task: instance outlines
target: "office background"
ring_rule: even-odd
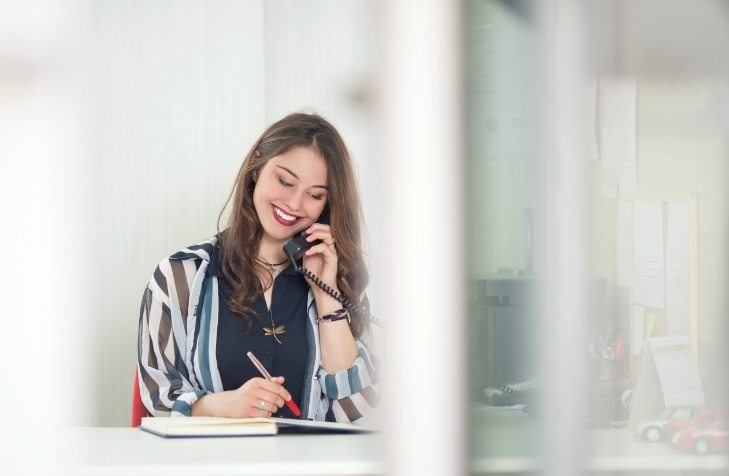
[[[665,324],[645,325],[636,318],[633,245],[638,221],[631,221],[633,197],[688,194],[697,197],[696,273],[690,280],[697,288],[696,346],[692,345],[709,405],[726,406],[727,270],[727,125],[727,63],[720,46],[728,43],[725,2],[559,2],[475,1],[466,5],[466,81],[468,200],[469,398],[472,402],[495,401],[484,394],[498,386],[530,387],[531,412],[543,413],[539,435],[525,430],[520,421],[488,417],[488,408],[469,414],[472,463],[485,454],[528,454],[543,457],[549,474],[571,474],[586,470],[575,463],[580,457],[597,457],[607,445],[588,429],[604,424],[620,425],[618,416],[594,415],[600,399],[621,408],[620,394],[636,387],[641,367],[639,345],[648,345],[643,336],[667,335]],[[598,378],[589,355],[591,340],[611,334],[613,339],[605,349],[613,356],[617,339],[629,349]],[[610,169],[613,158],[621,167],[634,167],[632,185]],[[604,103],[605,96],[620,88],[631,93],[624,106],[619,95]],[[486,427],[497,427],[509,444],[502,445]],[[625,451],[630,466],[637,463],[641,450]],[[610,124],[608,115],[618,109],[620,120]],[[695,470],[710,468],[697,461]]]
[[[26,7],[8,4],[0,23],[0,142],[6,174],[2,174],[3,247],[8,271],[0,277],[10,330],[0,350],[4,376],[13,388],[40,390],[0,392],[0,407],[5,423],[0,448],[18,461],[31,460],[38,451],[55,447],[53,438],[34,438],[33,429],[51,422],[95,426],[127,426],[140,294],[156,263],[175,249],[210,236],[243,154],[267,124],[289,112],[313,106],[339,126],[351,148],[360,173],[372,262],[374,306],[390,325],[385,337],[394,336],[390,388],[421,388],[422,382],[437,381],[415,402],[401,391],[387,394],[394,402],[384,437],[396,475],[466,467],[466,446],[481,473],[507,467],[544,469],[552,474],[579,474],[581,461],[613,447],[586,430],[581,413],[572,411],[588,384],[584,376],[584,343],[595,314],[612,313],[620,304],[618,260],[621,232],[617,200],[604,196],[603,160],[588,147],[590,131],[562,125],[587,123],[580,84],[584,78],[634,80],[636,193],[690,193],[698,196],[699,370],[706,382],[726,391],[727,177],[727,4],[714,0],[615,2],[482,0],[468,2],[268,1],[154,2],[36,1]],[[496,368],[506,383],[512,369],[495,349],[530,352],[548,383],[541,404],[552,409],[526,439],[502,438],[531,420],[520,418],[500,427],[467,411],[484,411],[484,369],[473,365],[470,373],[454,371],[477,361]],[[522,283],[544,278],[540,307],[496,338],[509,346],[495,347],[462,327],[484,318],[483,309],[464,308],[474,281],[493,278]],[[652,461],[640,450],[598,457],[611,470],[661,460],[671,464],[678,453],[668,446]],[[519,303],[517,295],[492,294],[487,287],[487,304]],[[601,281],[601,299],[586,298],[584,279]],[[427,418],[435,409],[445,416],[436,433]],[[715,464],[715,459],[687,459],[689,467]],[[726,395],[719,392],[712,402],[726,404]]]
[[[469,7],[467,82],[469,128],[468,139],[470,176],[471,252],[470,273],[475,276],[493,275],[500,271],[513,274],[539,266],[530,251],[539,224],[534,221],[547,214],[543,208],[540,181],[544,181],[538,132],[541,99],[535,96],[540,90],[536,43],[539,33],[533,11],[514,7],[527,2],[472,2]],[[729,172],[727,160],[727,107],[729,103],[729,91],[721,60],[714,66],[720,71],[706,71],[714,50],[705,49],[702,59],[694,59],[696,71],[688,71],[689,65],[674,62],[673,69],[665,71],[652,64],[632,65],[635,72],[626,75],[635,83],[637,103],[635,107],[636,133],[637,193],[697,193],[701,223],[698,233],[700,247],[698,280],[701,284],[699,337],[705,360],[700,363],[720,375],[726,355],[723,351],[726,326],[724,315],[729,303],[725,290],[729,284],[726,266],[728,233],[726,220],[729,204],[725,183]],[[605,279],[610,301],[614,301],[617,284],[618,200],[603,196],[602,165],[599,156],[594,117],[585,116],[573,133],[581,139],[591,133],[592,143],[584,146],[583,161],[581,198],[586,204],[585,226],[588,230],[587,270],[590,275]],[[590,90],[575,93],[581,107],[596,102],[595,85]],[[712,2],[700,2],[705,8],[687,23],[699,22],[713,13]],[[688,5],[681,2],[672,2],[674,12],[665,23],[673,24]],[[587,40],[594,52],[604,32],[598,30],[587,33]],[[590,79],[620,77],[616,72],[589,71]],[[651,13],[649,2],[645,6],[626,10],[625,16]],[[629,58],[636,55],[641,44],[637,41],[622,54]],[[695,52],[702,40],[686,41],[685,49]],[[707,36],[712,37],[721,24],[708,26]],[[626,27],[626,35],[635,34],[636,27]],[[678,62],[682,53],[677,53],[673,60]]]

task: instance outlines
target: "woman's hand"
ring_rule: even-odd
[[[334,240],[332,237],[330,226],[326,224],[315,223],[304,231],[308,234],[307,241],[311,242],[317,240],[322,240],[322,243],[312,247],[305,252],[304,261],[303,265],[323,282],[331,288],[337,291],[337,272],[338,260]],[[307,279],[315,297],[327,295],[319,287]]]
[[[333,322],[319,321],[319,342],[321,350],[322,366],[330,373],[350,368],[355,360],[357,355],[358,349],[347,320],[340,320]],[[323,242],[307,250],[304,257],[304,266],[319,278],[326,285],[338,292],[337,285],[338,258],[329,225],[321,224],[314,224],[305,231],[309,234],[307,241],[319,240]],[[316,309],[319,317],[329,314],[341,308],[342,304],[313,283],[309,281],[316,303]]]
[[[205,395],[192,406],[192,416],[211,416],[237,418],[260,417],[269,417],[280,409],[291,397],[288,391],[283,387],[284,377],[273,377],[272,381],[257,377],[247,381],[238,389]]]

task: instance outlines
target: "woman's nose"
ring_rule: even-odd
[[[292,192],[289,196],[285,201],[285,205],[286,204],[290,211],[294,212],[300,210],[301,204],[303,197],[303,193],[296,192]]]

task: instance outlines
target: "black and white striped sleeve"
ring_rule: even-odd
[[[206,392],[192,385],[185,361],[184,337],[179,334],[184,331],[184,324],[175,320],[182,320],[183,313],[175,299],[170,299],[169,286],[185,286],[187,283],[179,283],[166,277],[174,275],[172,267],[182,265],[165,260],[157,267],[152,278],[144,291],[141,304],[139,320],[138,353],[141,398],[148,412],[153,416],[190,416],[193,404]]]
[[[368,330],[355,340],[358,348],[358,352],[354,363],[351,368],[328,374],[321,365],[317,374],[321,384],[323,393],[330,400],[330,404],[326,419],[330,421],[348,422],[358,420],[371,408],[376,406],[380,398],[380,387],[378,371],[379,363],[368,345],[370,335]]]

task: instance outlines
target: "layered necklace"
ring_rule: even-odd
[[[289,262],[289,260],[287,259],[279,263],[270,263],[267,261],[261,258],[257,258],[259,262],[261,262],[273,276],[275,278],[277,268]]]
[[[278,336],[285,333],[285,325],[276,326],[272,314],[273,295],[271,295],[271,305],[269,309],[269,314],[271,321],[271,327],[263,327],[264,335],[267,336],[272,336],[280,345],[282,342]],[[274,281],[279,267],[287,263],[289,260],[285,260],[279,263],[270,263],[262,258],[258,258],[259,262],[263,263],[271,275]],[[273,287],[273,281],[270,286]]]

